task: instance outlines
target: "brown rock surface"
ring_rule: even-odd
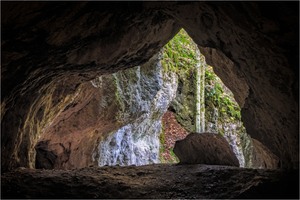
[[[92,158],[92,154],[97,145],[99,140],[104,137],[110,132],[116,130],[122,126],[122,124],[117,122],[116,115],[118,108],[114,99],[115,86],[109,84],[111,83],[110,76],[103,76],[103,87],[99,88],[94,87],[90,82],[81,85],[79,90],[74,91],[72,101],[67,103],[61,112],[57,113],[51,122],[46,126],[42,128],[38,140],[38,145],[40,142],[49,141],[46,148],[56,156],[55,163],[53,163],[52,169],[68,169],[85,167],[93,164]],[[104,98],[110,102],[109,106],[103,107],[99,102]],[[40,157],[38,159],[44,159],[46,158]],[[36,160],[35,162],[40,162]]]
[[[218,134],[210,133],[192,133],[187,135],[185,139],[176,141],[174,149],[174,152],[179,159],[181,164],[200,164],[219,165],[223,165],[234,166],[239,167],[239,162],[229,145],[225,138]]]
[[[233,92],[237,101],[242,107],[242,118],[248,133],[267,147],[278,157],[283,168],[299,168],[299,118],[298,114],[299,84],[298,72],[299,60],[299,2],[164,2],[126,2],[122,3],[100,2],[1,2],[1,33],[2,39],[1,48],[2,52],[1,75],[1,136],[2,170],[6,171],[20,166],[33,167],[35,158],[34,148],[42,129],[48,126],[57,113],[61,113],[74,96],[80,84],[101,74],[110,73],[144,63],[172,38],[181,25],[198,45],[210,65],[216,63],[215,70],[225,83]],[[224,61],[217,61],[221,57]]]
[[[8,170],[19,166],[34,167],[35,158],[34,147],[43,129],[49,127],[57,114],[63,112],[64,108],[72,102],[78,92],[81,83],[91,80],[99,75],[116,72],[118,70],[136,66],[145,62],[156,53],[172,38],[179,29],[174,20],[158,10],[148,9],[142,6],[142,3],[84,2],[69,3],[65,2],[18,2],[1,2],[2,26],[2,36],[1,95],[2,99],[1,106],[1,136],[2,170]],[[87,104],[92,93],[88,89],[82,97]],[[93,123],[85,123],[85,128],[93,129]],[[86,120],[93,121],[93,113],[91,117],[84,116]],[[64,124],[65,129],[73,128]],[[73,110],[81,106],[77,105]]]
[[[253,168],[254,168],[275,169],[279,167],[279,160],[277,156],[275,155],[267,148],[261,143],[258,141],[254,139],[252,139],[253,143],[253,149],[252,164]]]
[[[23,198],[54,199],[59,198],[78,199],[89,199],[93,198],[102,199],[107,199],[111,198],[116,199],[137,199],[211,199],[247,198],[254,199],[258,198],[279,199],[299,198],[299,185],[298,181],[299,171],[291,171],[246,169],[226,166],[198,165],[179,165],[162,164],[158,165],[117,167],[85,168],[78,170],[48,170],[20,169],[2,175],[1,180],[2,198],[12,198],[16,199]]]

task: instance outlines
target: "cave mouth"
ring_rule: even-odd
[[[177,77],[177,89],[175,98],[171,102],[167,111],[162,118],[163,122],[163,128],[160,137],[161,144],[160,155],[162,163],[176,163],[179,161],[173,150],[176,141],[184,139],[189,133],[198,132],[209,132],[213,134],[219,134],[226,138],[226,139],[239,161],[241,167],[250,167],[249,158],[250,153],[250,148],[246,148],[245,144],[250,142],[242,122],[241,115],[241,110],[234,97],[231,91],[214,72],[213,67],[206,64],[204,55],[200,51],[192,39],[184,29],[181,29],[164,47],[162,63],[165,71],[175,73]],[[244,153],[248,159],[245,164]]]
[[[44,130],[35,146],[36,155],[35,160],[35,168],[40,169],[72,169],[90,166],[141,165],[160,163],[178,163],[179,161],[173,150],[176,141],[184,139],[190,132],[210,132],[214,134],[221,134],[226,139],[239,161],[241,167],[251,167],[249,163],[245,164],[244,153],[251,157],[250,148],[246,149],[241,144],[242,139],[245,144],[249,145],[249,139],[241,122],[240,109],[232,93],[223,83],[214,72],[212,67],[206,64],[204,56],[200,52],[197,46],[183,28],[163,48],[159,53],[150,59],[146,64],[112,74],[100,76],[89,82],[84,83],[75,90],[76,95],[71,96],[72,100],[63,105],[62,110]],[[52,95],[54,99],[64,99],[65,97]]]
[[[298,50],[299,2],[274,2],[267,5],[260,2],[219,3],[203,2],[154,2],[124,3],[121,9],[100,2],[60,3],[55,5],[50,2],[3,2],[1,10],[3,15],[1,28],[3,57],[1,76],[3,101],[1,105],[1,130],[2,158],[1,190],[5,197],[28,198],[52,197],[97,198],[245,198],[261,197],[272,198],[299,198],[299,147],[298,76],[294,74],[298,68]],[[256,169],[203,165],[164,165],[92,167],[103,161],[102,154],[93,152],[107,151],[108,161],[119,162],[109,149],[136,151],[136,156],[157,159],[148,146],[141,142],[138,149],[132,148],[132,144],[142,137],[157,150],[160,144],[143,134],[135,137],[127,133],[134,130],[152,129],[159,130],[160,123],[155,120],[162,116],[161,110],[168,109],[168,104],[163,104],[161,100],[176,91],[172,84],[176,77],[168,76],[168,82],[163,82],[164,78],[157,66],[154,71],[150,70],[157,57],[152,58],[152,64],[148,64],[131,71],[127,74],[122,72],[113,76],[105,75],[128,68],[127,63],[131,63],[136,66],[147,60],[170,39],[182,25],[186,28],[216,72],[234,93],[238,103],[242,108],[243,119],[248,132],[253,139],[255,157],[250,161],[265,164],[265,156],[270,156],[264,145],[271,149],[279,158],[283,168],[294,168],[298,171]],[[69,169],[75,170],[46,170],[22,168],[26,167],[33,168],[35,159],[34,145],[41,155],[46,155],[46,161],[37,163],[42,168]],[[43,134],[44,143],[35,144],[42,132],[48,134]],[[93,78],[97,75],[104,75],[91,82],[84,82]],[[131,161],[134,157],[123,156],[122,160]],[[157,123],[146,123],[149,116]],[[136,99],[144,103],[140,105],[132,104]],[[147,82],[138,86],[133,83],[143,81]],[[146,99],[153,99],[154,103],[149,103]],[[153,113],[146,112],[150,106]],[[102,141],[107,141],[101,146],[97,145]],[[139,123],[131,125],[127,123],[134,123],[138,119]],[[139,86],[148,89],[139,90]],[[148,91],[141,94],[137,91]],[[125,142],[119,138],[127,138]]]

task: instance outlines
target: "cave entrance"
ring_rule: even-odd
[[[159,163],[174,163],[179,162],[172,150],[175,141],[182,139],[190,132],[210,132],[224,135],[228,140],[237,156],[243,158],[240,143],[242,134],[246,135],[240,117],[240,110],[229,90],[214,73],[212,68],[205,63],[205,59],[194,42],[182,28],[178,33],[159,53],[155,55],[145,64],[109,75],[103,75],[89,82],[84,83],[75,88],[72,93],[68,92],[68,100],[64,99],[59,95],[64,94],[64,89],[58,85],[52,97],[52,101],[58,102],[64,100],[62,111],[57,114],[52,123],[45,127],[36,146],[36,168],[57,169],[67,169],[80,168],[88,166],[141,165]],[[244,160],[240,164],[244,166]]]
[[[232,93],[214,72],[213,67],[206,64],[204,55],[199,50],[197,46],[183,28],[177,35],[165,45],[163,52],[163,57],[162,62],[163,68],[166,72],[176,74],[177,78],[177,87],[176,96],[171,102],[167,111],[162,118],[163,124],[163,128],[160,137],[161,148],[160,149],[160,160],[164,163],[177,163],[178,159],[173,151],[175,141],[183,139],[188,134],[194,132],[208,132],[214,134],[220,134],[226,138],[239,161],[241,167],[249,166],[249,148],[245,148],[247,143],[248,147],[250,142],[241,119],[241,111],[239,106],[235,100]],[[245,153],[246,159],[244,157]]]

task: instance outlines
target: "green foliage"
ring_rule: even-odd
[[[161,134],[160,132],[159,139],[160,143],[159,154],[159,158],[161,162],[161,163],[165,163],[166,161],[164,159],[163,155],[162,155],[166,150],[164,143],[165,145],[165,133],[163,125],[162,124]]]
[[[162,63],[163,66],[166,71],[173,71],[179,73],[186,70],[191,66],[195,66],[197,62],[196,53],[197,46],[196,45],[189,36],[184,30],[185,29],[181,29],[177,35],[164,46],[163,58]]]
[[[164,148],[163,145],[165,142],[165,137],[164,128],[162,124],[162,130],[160,136],[159,137],[160,143],[161,145],[162,143],[161,148]]]
[[[173,163],[178,163],[179,161],[178,157],[176,156],[173,150],[174,149],[170,149],[170,153],[172,158]]]
[[[194,130],[195,112],[195,105],[197,101],[195,92],[196,82],[196,75],[197,77],[196,68],[197,64],[205,65],[205,85],[204,83],[205,90],[205,115],[206,121],[207,121],[215,117],[219,124],[223,124],[223,122],[235,123],[241,121],[240,109],[238,105],[234,100],[232,94],[228,93],[221,80],[214,73],[211,66],[207,66],[205,63],[205,59],[203,55],[197,55],[198,48],[197,46],[182,28],[175,37],[164,46],[162,64],[165,73],[176,73],[178,76],[178,93],[175,100],[172,104],[176,112],[176,118],[179,123],[189,131]],[[167,152],[172,155],[173,163],[177,158],[171,149],[167,149],[163,147],[164,142],[162,133],[160,137],[161,143],[160,153]],[[171,160],[165,160],[161,155],[161,162],[172,162]],[[224,134],[224,129],[220,129],[220,134]],[[214,114],[214,110],[217,110],[217,118]]]
[[[232,99],[231,94],[225,93],[221,84],[221,80],[213,73],[212,68],[213,67],[208,67],[205,73],[205,80],[207,86],[209,86],[205,88],[205,100],[206,106],[208,109],[213,107],[218,108],[219,114],[219,118],[224,121],[240,121],[241,119],[240,109],[236,102]]]
[[[175,37],[171,40],[164,46],[162,63],[163,69],[166,73],[176,73],[178,78],[178,93],[176,97],[176,100],[172,102],[172,106],[173,106],[176,112],[176,118],[179,123],[189,131],[194,131],[195,128],[194,123],[195,108],[196,100],[195,96],[196,82],[196,67],[199,62],[197,59],[197,46],[185,31],[182,28]]]
[[[165,45],[164,47],[162,63],[163,67],[166,72],[172,71],[177,73],[184,84],[183,90],[185,91],[187,95],[194,92],[193,84],[195,84],[190,81],[194,81],[196,73],[194,69],[199,61],[196,54],[197,46],[185,31],[184,29],[181,29],[176,36]],[[213,87],[205,87],[205,103],[208,110],[212,107],[218,108],[219,112],[219,117],[228,120],[241,120],[240,109],[237,104],[230,95],[224,92],[221,80],[216,76],[211,67],[206,67],[205,72],[205,85]],[[205,63],[204,56],[200,56],[200,61]],[[191,82],[191,84],[186,84],[187,81]],[[182,109],[180,112],[184,112]]]

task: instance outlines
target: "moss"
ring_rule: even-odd
[[[196,113],[197,109],[196,103],[199,103],[196,97],[197,74],[201,75],[201,80],[205,80],[204,84],[200,86],[200,91],[204,91],[204,95],[205,99],[202,103],[200,99],[200,104],[205,104],[205,106],[200,106],[200,113],[202,113],[201,117],[205,114],[205,121],[201,123],[211,126],[211,131],[218,131],[221,135],[225,136],[225,127],[229,124],[237,124],[241,129],[236,130],[239,135],[245,133],[245,130],[242,125],[241,120],[241,111],[238,105],[235,101],[232,93],[228,92],[228,90],[219,78],[214,74],[212,67],[206,65],[204,56],[200,54],[200,64],[206,67],[200,73],[196,73],[197,65],[199,62],[199,56],[197,59],[197,46],[183,29],[164,47],[162,63],[163,69],[163,73],[167,74],[172,72],[177,74],[178,78],[178,88],[176,98],[171,104],[175,111],[177,121],[186,129],[190,132],[194,132],[195,130]],[[173,151],[170,148],[170,153]]]
[[[196,52],[197,46],[183,29],[164,47],[162,65],[165,72],[174,72],[178,75],[179,83],[176,101],[171,104],[175,108],[176,114],[176,118],[180,124],[190,131],[194,131],[193,121],[195,120],[196,110],[195,106],[197,102],[196,94],[195,94],[197,74],[195,70],[198,62]],[[231,94],[226,94],[223,88],[223,84],[219,78],[214,73],[211,66],[210,67],[205,68],[205,88],[199,88],[204,90],[205,100],[205,107],[203,107],[201,111],[208,110],[204,113],[206,117],[212,117],[210,113],[216,108],[218,109],[218,120],[223,123],[226,122],[235,122],[241,120],[240,108],[234,100]],[[205,59],[203,55],[200,55],[200,63],[205,63]]]
[[[172,161],[172,163],[178,163],[179,161],[178,157],[176,156],[173,150],[174,149],[170,149],[170,153]]]
[[[191,65],[195,65],[197,63],[196,56],[196,50],[197,46],[196,45],[184,30],[185,29],[181,29],[177,35],[164,46],[163,57],[162,64],[165,71],[174,71],[172,72],[180,73],[189,69]]]
[[[205,77],[206,83],[211,87],[206,87],[205,92],[205,96],[206,106],[209,111],[213,107],[218,108],[219,112],[219,118],[224,121],[240,121],[241,119],[240,109],[238,105],[234,100],[232,94],[229,94],[225,93],[223,89],[221,84],[221,80],[212,72],[212,68],[210,67],[207,71],[206,69]]]
[[[196,69],[197,64],[199,64],[199,57],[197,60],[197,46],[183,29],[165,46],[165,49],[163,55],[163,61],[162,61],[165,71],[172,71],[177,73],[179,80],[182,84],[176,98],[178,102],[171,105],[175,108],[177,121],[190,131],[194,131],[193,123],[196,115],[196,106],[197,100],[195,92],[197,76]],[[210,87],[201,86],[200,91],[204,90],[205,100],[205,107],[201,107],[200,112],[204,112],[207,108],[206,117],[213,117],[210,113],[217,109],[218,111],[218,121],[222,123],[229,122],[235,123],[241,121],[241,116],[239,107],[233,98],[233,95],[225,92],[223,83],[214,73],[211,66],[210,67],[205,68],[205,85]],[[205,59],[202,54],[200,57],[200,64],[205,66]]]
[[[119,111],[116,117],[117,121],[123,121],[121,120],[122,118],[121,113],[125,111],[125,106],[119,92],[118,88],[119,86],[118,79],[115,75],[114,78],[114,84],[116,89],[115,92],[115,99],[117,103],[119,110]]]
[[[159,152],[159,159],[161,163],[169,163],[170,161],[165,159],[163,155],[164,153],[168,153],[168,149],[165,148],[165,129],[163,123],[162,126],[161,132],[159,136],[160,145]]]
[[[159,153],[159,158],[162,163],[166,162],[165,161],[162,155],[163,153],[164,151],[165,153],[165,145],[164,147],[165,141],[165,134],[163,125],[162,124],[162,129],[160,134],[159,137],[160,144]]]
[[[168,44],[164,47],[162,64],[164,72],[175,72],[178,77],[178,89],[175,101],[174,100],[171,104],[174,109],[176,113],[176,118],[178,122],[190,132],[194,132],[195,128],[196,112],[197,108],[196,104],[197,104],[196,92],[197,88],[197,65],[199,65],[199,59],[203,63],[205,59],[203,55],[199,57],[199,51],[197,46],[185,31],[182,29]],[[204,107],[200,112],[205,110]],[[202,103],[203,100],[199,102]]]
[[[237,128],[236,133],[241,136],[242,134],[246,133],[246,131],[242,124],[241,119],[241,111],[238,105],[235,101],[232,93],[228,92],[228,89],[226,89],[221,80],[214,74],[211,66],[209,66],[205,74],[206,85],[205,92],[205,99],[206,111],[205,113],[206,123],[210,122],[211,123],[217,124],[216,129],[220,135],[225,135],[225,131],[224,127],[225,127],[229,124],[236,124]],[[218,114],[213,114],[216,110]]]

